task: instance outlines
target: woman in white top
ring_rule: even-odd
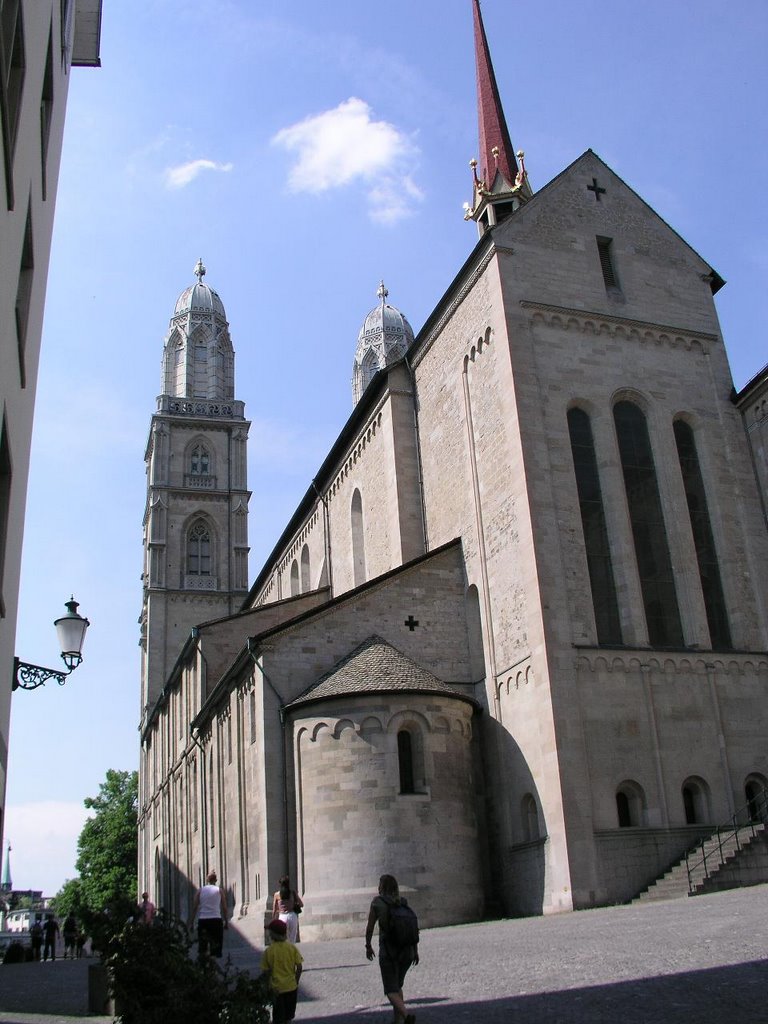
[[[189,921],[190,928],[197,913],[198,917],[198,954],[201,959],[208,953],[215,957],[222,957],[223,929],[228,928],[226,895],[223,889],[217,885],[217,875],[215,871],[210,871],[207,877],[207,883],[195,895]]]
[[[303,906],[303,902],[295,890],[291,889],[289,876],[284,876],[279,879],[279,889],[274,893],[273,902],[273,917],[283,921],[286,925],[288,942],[295,943],[298,939],[298,914]]]

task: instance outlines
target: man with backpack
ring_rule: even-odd
[[[403,982],[408,969],[419,962],[418,950],[419,934],[417,917],[404,898],[400,897],[398,883],[392,875],[385,874],[380,877],[377,897],[371,903],[365,935],[365,953],[369,961],[374,959],[372,941],[375,924],[379,925],[379,963],[385,995],[393,1006],[395,1024],[414,1024],[416,1015],[408,1013],[403,997]]]

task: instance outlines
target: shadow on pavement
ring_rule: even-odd
[[[610,984],[489,1000],[478,999],[448,1004],[436,999],[408,999],[409,1010],[415,1013],[418,1024],[451,1024],[474,1021],[510,1024],[627,1024],[691,1024],[691,1020],[732,1021],[741,1024],[766,1024],[768,1017],[766,994],[768,990],[768,959],[736,965]],[[391,1011],[387,1009],[357,1011],[338,1015],[314,1017],[306,1014],[311,1004],[300,1005],[296,1022],[321,1021],[325,1024],[384,1023],[391,1021]]]
[[[57,1014],[63,1016],[79,1016],[87,1013],[88,989],[88,965],[98,963],[96,959],[68,960],[59,959],[51,963],[34,962],[21,964],[0,964],[0,1011],[11,1011],[32,1014]]]

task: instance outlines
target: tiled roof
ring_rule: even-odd
[[[454,697],[475,704],[475,700],[454,687],[443,682],[431,673],[415,664],[412,660],[378,636],[371,636],[310,687],[288,704],[289,708],[315,701],[353,694],[407,692],[431,693]]]

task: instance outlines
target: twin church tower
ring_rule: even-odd
[[[152,421],[146,450],[147,498],[144,521],[144,600],[141,620],[142,668],[142,706],[144,710],[154,704],[177,657],[192,628],[201,621],[229,615],[238,610],[248,590],[248,534],[247,445],[249,422],[245,419],[243,402],[234,399],[235,357],[224,308],[219,295],[203,281],[206,269],[200,260],[195,267],[197,282],[179,295],[165,343],[162,362],[162,389]]]
[[[535,193],[507,129],[477,0],[473,0],[480,138],[467,217],[480,235],[437,306],[417,333],[381,291],[361,330],[353,367],[353,409],[255,580],[247,579],[247,420],[234,392],[234,356],[223,306],[197,266],[197,281],[178,299],[164,348],[162,386],[147,445],[138,881],[166,910],[186,918],[194,890],[215,867],[239,929],[260,944],[277,878],[288,873],[304,899],[303,938],[359,935],[380,874],[395,874],[425,927],[502,916],[555,912],[631,900],[720,822],[757,815],[768,787],[768,531],[768,372],[735,393],[713,298],[724,282],[712,268],[590,149]]]
[[[144,599],[141,619],[142,673],[142,716],[156,702],[179,652],[192,631],[201,622],[238,612],[248,592],[248,532],[247,443],[250,422],[245,419],[244,402],[234,399],[235,355],[223,304],[217,292],[204,283],[206,268],[200,259],[194,269],[197,283],[185,289],[177,300],[164,345],[162,364],[162,389],[152,421],[146,450],[147,498],[144,520]],[[386,302],[388,293],[382,281],[378,289],[379,303],[369,312],[360,331],[353,369],[353,396],[356,404],[377,371],[403,358],[414,337],[412,327],[398,309]]]

